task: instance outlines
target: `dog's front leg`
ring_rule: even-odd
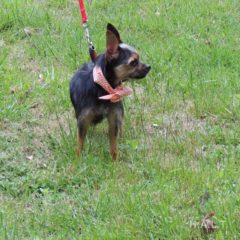
[[[108,115],[109,133],[110,150],[110,154],[111,154],[113,160],[116,160],[117,158],[118,153],[117,148],[117,138],[122,128],[123,114],[123,110],[120,106],[120,108],[116,108],[111,110]]]

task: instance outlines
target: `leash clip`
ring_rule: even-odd
[[[84,24],[83,22],[83,26],[85,31],[85,36],[87,40],[89,48],[89,53],[92,61],[94,61],[96,59],[97,55],[95,49],[95,48],[92,41],[90,36],[87,22],[85,22]]]

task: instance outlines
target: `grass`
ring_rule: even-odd
[[[124,41],[138,48],[142,59],[153,67],[147,79],[127,83],[134,88],[134,94],[124,100],[125,110],[124,136],[119,140],[120,158],[115,163],[109,158],[106,122],[89,131],[81,161],[75,158],[76,125],[69,97],[69,80],[80,64],[88,61],[87,47],[81,26],[77,0],[1,0],[0,6],[0,205],[0,239],[239,239],[240,211],[240,180],[239,176],[240,138],[239,122],[240,118],[240,70],[239,65],[240,45],[239,22],[240,3],[236,1],[195,1],[166,1],[162,0],[116,1],[85,1],[89,17],[90,31],[98,52],[104,52],[106,23],[110,22],[117,26]],[[206,214],[212,211],[216,213],[214,219],[219,229],[215,232],[206,236],[201,230],[201,221]]]

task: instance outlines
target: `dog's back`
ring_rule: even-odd
[[[76,112],[77,114],[77,109],[80,108],[84,100],[84,96],[85,96],[88,94],[89,90],[92,90],[94,84],[92,78],[92,74],[93,64],[91,61],[90,63],[83,65],[75,74],[72,79],[70,83],[70,93],[71,101],[73,105]]]
[[[77,119],[80,113],[84,108],[88,108],[104,104],[104,102],[103,101],[99,101],[98,97],[103,95],[106,94],[105,90],[104,90],[94,83],[93,78],[93,69],[95,65],[96,64],[101,65],[101,62],[105,61],[104,60],[104,56],[100,54],[96,60],[96,63],[90,62],[86,64],[83,65],[75,74],[72,79],[70,83],[70,94],[71,100],[75,110]]]

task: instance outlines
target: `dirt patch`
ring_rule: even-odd
[[[13,161],[21,161],[21,159],[36,167],[41,167],[49,163],[49,159],[53,158],[51,147],[49,149],[49,142],[47,141],[47,137],[49,134],[54,136],[59,133],[59,136],[62,130],[69,134],[69,122],[74,119],[73,115],[71,111],[67,111],[60,114],[50,113],[52,114],[46,114],[44,110],[43,106],[40,102],[34,104],[30,111],[32,117],[24,121],[16,123],[11,121],[5,120],[0,121],[0,137],[1,143],[0,145],[4,146],[2,153],[2,158],[7,159]]]
[[[40,68],[36,60],[29,58],[28,57],[24,49],[25,49],[22,45],[16,44],[15,45],[11,47],[11,49],[10,53],[8,57],[8,64],[9,66],[17,64],[19,65],[21,69],[27,72],[34,73],[34,74],[39,73],[40,69]]]
[[[162,123],[166,128],[170,128],[173,131],[189,132],[197,130],[202,131],[204,131],[206,125],[206,121],[202,119],[197,119],[190,114],[186,112],[175,112],[168,115],[163,115],[162,119],[163,119]]]
[[[206,127],[209,125],[216,124],[217,120],[217,117],[213,116],[209,116],[198,118],[196,118],[191,112],[192,107],[193,109],[193,105],[191,102],[187,102],[183,105],[179,107],[183,110],[179,111],[176,111],[171,113],[159,114],[159,119],[158,123],[153,123],[150,125],[146,125],[146,129],[148,133],[153,134],[157,132],[161,135],[165,136],[169,132],[173,134],[181,135],[184,134],[197,131],[197,132],[206,133]]]
[[[38,123],[33,126],[33,130],[36,136],[42,137],[47,134],[52,134],[54,133],[56,129],[60,129],[61,127],[68,135],[69,131],[69,124],[70,120],[74,119],[74,117],[72,111],[68,111],[57,114],[58,113],[46,114],[45,114],[41,103],[36,107],[31,109],[31,112],[33,116],[35,116],[38,121],[36,122]]]

